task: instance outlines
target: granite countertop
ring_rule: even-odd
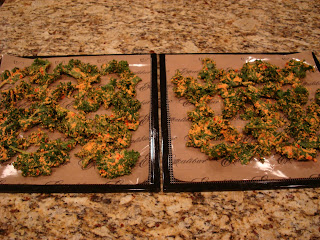
[[[188,1],[146,1],[130,0],[106,1],[66,0],[62,1],[46,0],[6,0],[0,8],[0,53],[21,56],[94,54],[137,53],[238,52],[281,52],[314,51],[319,54],[320,46],[320,2],[316,0],[303,0],[221,1],[194,0]],[[18,194],[0,193],[0,239],[197,239],[320,239],[320,188],[274,190],[188,193],[120,193],[98,194]]]

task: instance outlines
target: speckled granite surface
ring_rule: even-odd
[[[86,54],[134,53],[206,52],[285,52],[311,50],[320,52],[320,2],[316,0],[287,1],[275,0],[250,1],[245,0],[209,1],[123,1],[79,1],[67,0],[19,1],[7,0],[0,8],[0,53],[20,56]],[[196,239],[320,239],[320,189],[281,190],[230,192],[192,193],[64,194],[0,194],[0,239]]]
[[[50,195],[30,194],[1,194],[1,205],[0,212],[2,217],[0,221],[1,225],[0,233],[2,238],[13,239],[319,239],[319,191],[307,190],[286,190],[281,191],[219,192],[211,193],[151,194],[147,193],[131,194],[56,194]]]
[[[320,23],[319,8],[319,0],[289,1],[274,0],[252,1],[243,0],[237,1],[230,0],[226,1],[181,1],[133,1],[87,1],[83,0],[79,1],[66,0],[57,2],[53,0],[31,1],[19,1],[7,0],[0,10],[1,16],[0,21],[1,27],[0,48],[2,52],[18,55],[55,55],[78,54],[131,53],[154,51],[158,53],[179,52],[262,52],[319,50]]]

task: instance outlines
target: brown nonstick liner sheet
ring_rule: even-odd
[[[16,170],[10,162],[0,164],[0,190],[6,191],[10,191],[10,185],[16,191],[32,191],[32,189],[40,189],[39,191],[50,191],[50,187],[56,191],[88,191],[109,191],[135,190],[135,185],[140,190],[148,189],[148,185],[154,185],[154,174],[156,163],[155,151],[157,140],[150,136],[150,132],[154,136],[158,128],[149,123],[154,122],[154,110],[152,104],[152,92],[158,92],[151,87],[157,85],[152,83],[152,78],[154,78],[154,55],[113,55],[91,56],[47,57],[51,64],[49,72],[59,63],[68,64],[70,59],[78,59],[85,63],[97,65],[99,69],[103,63],[106,63],[114,59],[118,61],[123,60],[128,61],[130,70],[143,80],[136,85],[137,95],[137,99],[141,102],[140,117],[140,124],[137,131],[133,131],[132,142],[129,148],[140,152],[140,157],[131,174],[113,179],[107,179],[100,176],[93,162],[86,168],[82,170],[80,159],[75,156],[76,152],[80,151],[81,146],[78,146],[70,152],[70,161],[60,167],[54,168],[50,176],[28,177],[21,176],[20,172]],[[4,70],[10,70],[16,67],[22,68],[30,65],[35,59],[17,57],[5,55],[2,58],[0,70],[1,74]],[[65,98],[60,104],[69,110],[73,110],[73,98]],[[57,132],[49,132],[49,139],[63,138],[64,134]],[[103,114],[107,112],[102,106],[97,112],[88,114],[88,117],[93,117],[97,114]],[[60,81],[76,81],[72,78],[64,75],[56,84]],[[103,76],[100,85],[106,84],[109,80],[111,76]],[[38,126],[28,132],[22,133],[26,135],[40,127]],[[10,84],[7,84],[1,89],[10,88]],[[65,186],[65,188],[59,188],[59,186]],[[41,185],[41,188],[36,187]],[[85,188],[78,187],[85,186]]]
[[[287,159],[276,154],[266,157],[264,164],[257,159],[252,159],[249,164],[243,166],[240,162],[230,163],[224,160],[211,160],[197,148],[187,147],[186,142],[188,138],[188,132],[191,126],[191,122],[187,118],[187,112],[193,110],[194,106],[185,99],[176,97],[170,80],[177,70],[181,71],[184,77],[196,77],[202,66],[202,58],[212,58],[216,63],[217,68],[222,69],[240,69],[244,63],[258,59],[264,60],[283,68],[286,62],[293,58],[303,60],[311,65],[316,66],[311,52],[303,52],[305,53],[285,54],[174,54],[161,56],[160,62],[165,69],[162,73],[161,79],[162,83],[162,101],[165,97],[166,102],[162,104],[162,110],[167,112],[161,116],[168,118],[162,121],[162,127],[163,135],[168,138],[165,147],[163,157],[163,162],[165,174],[164,189],[179,191],[184,189],[191,190],[204,190],[208,189],[223,190],[225,186],[228,189],[237,189],[237,187],[247,189],[256,188],[249,185],[272,182],[276,182],[277,187],[281,187],[281,180],[302,179],[317,179],[319,184],[320,178],[320,156],[317,157],[317,162],[311,161],[305,162]],[[314,72],[308,72],[306,77],[303,81],[310,94],[311,101],[315,92],[320,86],[320,74],[316,67]],[[221,113],[223,106],[222,99],[218,96],[212,99],[210,105],[217,115]],[[237,119],[231,121],[232,125],[241,131],[245,124],[242,120]],[[266,183],[265,186],[260,184],[257,188],[269,188]],[[163,90],[164,81],[167,89]],[[202,187],[202,183],[207,187]],[[286,186],[290,185],[287,181]]]

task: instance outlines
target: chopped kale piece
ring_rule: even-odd
[[[100,72],[97,66],[89,64],[90,63],[84,63],[79,60],[75,59],[71,59],[67,65],[64,65],[60,64],[56,67],[56,71],[60,73],[61,74],[66,74],[71,76],[75,78],[79,83],[86,82],[91,84],[94,83],[100,82],[101,79]]]
[[[121,176],[130,174],[131,172],[132,167],[135,166],[136,162],[137,162],[140,155],[139,152],[137,152],[132,150],[130,151],[126,150],[122,150],[120,151],[116,151],[112,153],[102,156],[101,157],[97,159],[97,167],[101,176],[103,177],[110,178],[115,178]]]
[[[18,155],[17,160],[13,164],[15,168],[22,171],[22,176],[29,176],[50,175],[53,167],[57,167],[69,161],[69,156],[68,152],[72,150],[77,143],[73,140],[66,141],[64,142],[59,139],[58,140],[52,141],[46,143],[42,143],[39,148],[36,152],[32,153],[25,152],[15,148],[12,149],[22,153]]]
[[[6,84],[13,84],[15,83],[26,76],[26,71],[24,69],[22,70],[18,68],[13,68],[11,71],[7,70],[4,71],[0,76],[0,80],[1,80],[0,84],[0,88]]]

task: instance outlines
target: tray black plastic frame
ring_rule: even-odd
[[[309,188],[320,187],[320,176],[313,178],[296,178],[273,180],[260,180],[222,181],[200,182],[186,182],[175,179],[174,183],[170,182],[170,179],[172,171],[170,160],[170,153],[171,146],[170,142],[171,134],[169,131],[170,127],[168,126],[169,122],[168,115],[167,88],[166,65],[166,55],[180,55],[174,53],[170,54],[160,54],[159,58],[160,68],[160,83],[161,105],[161,120],[162,148],[162,158],[163,180],[163,192],[189,192],[212,191],[230,191],[253,190],[278,189],[285,188]],[[226,54],[262,54],[283,55],[287,55],[297,53],[297,52],[283,52],[279,53],[187,53],[184,55],[191,54],[217,54],[221,55]],[[320,64],[314,53],[312,53],[318,71],[320,71]]]
[[[153,53],[151,54],[146,54],[142,53],[140,54],[116,54],[94,55],[68,55],[46,56],[22,56],[25,58],[29,58],[33,59],[38,58],[71,57],[96,56],[117,56],[140,55],[149,55],[151,59],[151,85],[150,130],[149,128],[150,136],[150,152],[153,151],[150,155],[150,161],[149,174],[150,178],[148,182],[139,184],[121,184],[83,184],[79,185],[73,184],[50,184],[44,185],[10,184],[2,184],[0,179],[0,192],[23,193],[90,193],[123,192],[133,192],[137,191],[148,192],[159,192],[161,188],[160,179],[160,168],[159,163],[160,159],[159,152],[159,126],[158,105],[157,62],[157,55]],[[0,66],[1,64],[1,57],[0,59]]]

